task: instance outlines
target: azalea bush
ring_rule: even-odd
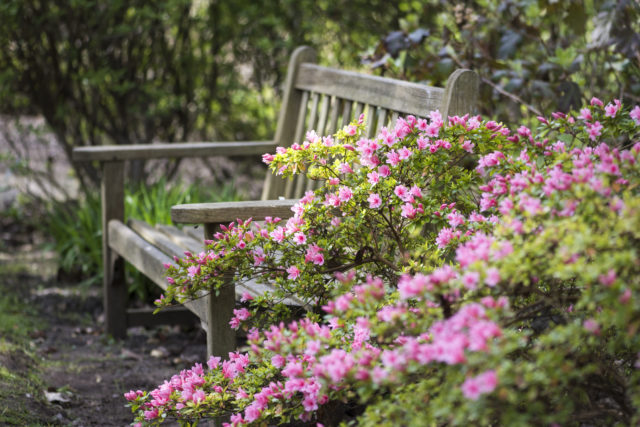
[[[628,424],[640,421],[639,327],[640,321],[638,244],[640,240],[639,157],[640,106],[628,111],[616,100],[606,105],[596,98],[578,113],[541,118],[539,128],[511,130],[503,124],[468,116],[443,118],[435,111],[426,119],[404,118],[372,139],[364,139],[362,118],[332,136],[321,137],[310,131],[303,142],[263,157],[274,172],[286,176],[302,173],[323,183],[318,190],[308,193],[294,206],[291,219],[268,218],[262,223],[236,221],[220,231],[202,254],[188,254],[167,270],[169,290],[158,303],[162,307],[219,291],[232,273],[239,282],[251,279],[271,283],[275,291],[261,297],[245,294],[229,325],[247,331],[247,346],[224,360],[214,357],[174,376],[152,391],[131,391],[125,394],[139,425],[155,425],[171,419],[189,426],[205,418],[226,417],[230,425],[300,423],[386,425],[533,425]]]

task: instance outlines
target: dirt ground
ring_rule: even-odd
[[[55,262],[48,254],[23,245],[0,254],[0,299],[11,297],[8,313],[14,308],[18,313],[10,327],[27,330],[28,336],[14,346],[10,335],[4,339],[0,335],[0,373],[9,371],[7,378],[19,380],[7,387],[16,389],[9,397],[6,389],[0,392],[0,425],[122,426],[131,424],[132,416],[122,393],[134,389],[150,389],[181,370],[205,360],[206,350],[204,333],[199,328],[161,327],[153,329],[131,328],[125,341],[116,341],[104,335],[100,290],[58,280],[51,274],[55,269]]]

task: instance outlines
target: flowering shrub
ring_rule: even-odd
[[[362,137],[362,119],[328,138],[309,132],[305,142],[263,157],[275,172],[287,176],[300,172],[323,183],[320,189],[306,194],[294,208],[291,219],[268,218],[263,224],[238,221],[217,234],[205,253],[188,255],[168,270],[170,286],[159,306],[181,302],[225,285],[225,272],[234,271],[238,281],[252,278],[273,284],[276,291],[263,297],[245,296],[229,326],[247,330],[248,348],[229,355],[228,361],[212,356],[206,370],[199,364],[175,376],[151,392],[133,391],[126,394],[138,423],[153,425],[172,418],[186,424],[210,417],[229,416],[229,424],[306,422],[333,425],[343,422],[398,425],[465,424],[627,424],[639,421],[640,289],[639,283],[640,201],[638,197],[640,146],[640,106],[627,113],[618,100],[606,105],[595,99],[577,115],[554,114],[551,119],[539,118],[541,124],[535,133],[522,125],[514,133],[501,124],[467,116],[444,119],[435,111],[427,120],[406,117],[371,140]],[[281,302],[286,298],[299,299],[305,313],[296,313]]]

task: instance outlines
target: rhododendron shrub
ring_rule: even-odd
[[[262,224],[239,222],[220,232],[202,255],[189,254],[168,270],[170,289],[159,305],[183,301],[220,288],[232,271],[239,280],[254,278],[274,284],[276,291],[264,297],[245,296],[229,327],[247,329],[247,347],[223,360],[215,357],[178,374],[151,392],[131,391],[126,395],[139,423],[152,425],[173,418],[185,424],[217,416],[229,416],[229,425],[291,423],[421,425],[629,424],[639,422],[640,313],[639,284],[640,201],[638,197],[640,148],[640,107],[627,111],[617,100],[607,104],[595,99],[578,114],[540,118],[540,128],[533,131],[523,126],[512,132],[503,125],[470,117],[442,118],[435,112],[426,121],[409,117],[371,139],[363,138],[362,122],[354,123],[333,136],[322,138],[310,131],[305,142],[264,157],[274,171],[285,176],[301,172],[323,184],[318,190],[308,193],[294,208],[291,220],[269,219]],[[280,302],[285,298],[297,298],[306,310],[298,318]]]

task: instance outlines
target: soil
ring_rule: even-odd
[[[132,389],[150,390],[182,369],[190,367],[196,362],[203,362],[206,356],[205,335],[199,328],[187,327],[130,328],[126,340],[117,341],[104,334],[100,290],[58,280],[51,274],[55,269],[55,260],[27,244],[19,247],[7,248],[0,255],[0,298],[10,295],[16,298],[16,304],[24,306],[19,318],[13,328],[27,328],[28,335],[21,345],[0,351],[0,369],[8,370],[13,377],[37,385],[27,391],[16,392],[9,400],[0,391],[0,425],[124,426],[130,424],[133,418],[122,394]],[[3,416],[14,411],[15,417]]]

